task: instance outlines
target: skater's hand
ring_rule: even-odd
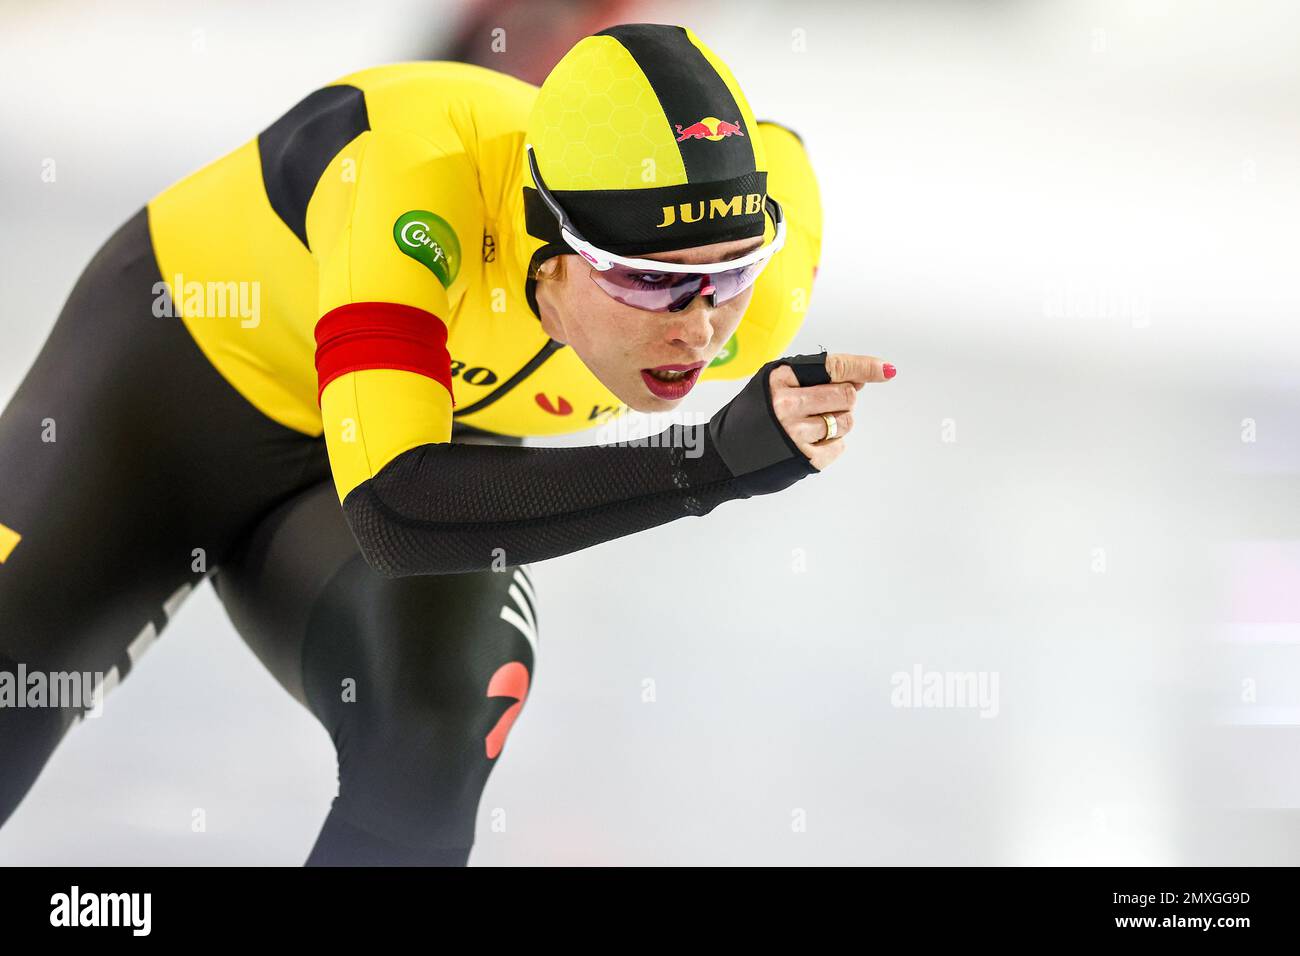
[[[874,356],[830,352],[826,357],[826,369],[831,379],[831,383],[801,387],[790,365],[778,365],[770,373],[769,384],[773,410],[785,431],[818,471],[824,470],[845,451],[844,438],[852,431],[857,393],[865,384],[885,382],[895,376],[894,366]],[[826,441],[828,425],[822,414],[833,415],[836,422],[835,437]]]

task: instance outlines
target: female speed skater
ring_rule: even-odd
[[[773,494],[826,469],[843,453],[859,389],[895,374],[877,357],[844,353],[781,356],[805,317],[820,253],[822,216],[816,180],[801,139],[781,124],[757,120],[729,68],[687,27],[627,23],[581,39],[538,87],[476,65],[422,61],[363,70],[313,92],[252,140],[154,197],[104,244],[80,277],[35,362],[0,418],[0,673],[104,673],[103,692],[122,680],[196,587],[209,578],[235,627],[277,681],[320,720],[337,747],[339,788],[307,864],[465,865],[472,845],[479,796],[531,688],[539,629],[532,564],[757,495]],[[19,804],[64,736],[85,715],[85,702],[18,707],[0,700],[0,822]],[[674,424],[651,440],[558,448],[524,447],[523,438],[579,432],[635,412],[671,412],[700,380],[749,380],[706,424]]]

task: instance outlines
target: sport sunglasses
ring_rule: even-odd
[[[590,264],[592,281],[614,300],[641,310],[653,312],[676,312],[685,309],[697,295],[712,296],[711,305],[715,306],[740,294],[750,287],[773,256],[784,246],[786,227],[782,207],[773,197],[766,197],[765,210],[772,219],[776,233],[772,242],[738,258],[718,263],[671,263],[648,259],[622,257],[601,249],[583,238],[542,180],[531,143],[525,147],[538,194],[559,223],[562,239]]]

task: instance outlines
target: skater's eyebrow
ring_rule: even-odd
[[[674,264],[690,264],[693,260],[689,258],[681,258],[681,256],[691,257],[696,250],[685,250],[678,253],[668,253],[660,255],[654,255],[641,257]],[[721,258],[709,258],[695,261],[712,262],[721,262],[740,258],[756,250],[763,243],[760,237],[754,244]]]

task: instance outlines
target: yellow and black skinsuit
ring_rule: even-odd
[[[271,671],[330,731],[338,751],[340,790],[308,863],[464,863],[472,843],[478,798],[532,679],[538,619],[528,564],[786,485],[814,471],[763,406],[765,374],[800,326],[818,260],[821,226],[816,183],[800,140],[783,126],[755,121],[729,73],[688,29],[632,24],[582,41],[612,66],[607,77],[581,67],[589,111],[604,104],[610,141],[644,153],[636,111],[683,125],[674,95],[701,117],[739,117],[750,158],[759,185],[784,205],[788,243],[762,274],[736,335],[703,378],[753,378],[708,426],[669,429],[670,441],[627,447],[523,448],[521,438],[582,431],[621,413],[624,406],[540,324],[530,266],[567,249],[539,208],[524,161],[525,132],[552,144],[572,132],[571,116],[528,130],[539,88],[480,67],[444,62],[406,63],[358,72],[311,94],[255,139],[161,193],[108,240],[77,282],[48,341],[0,419],[0,673],[100,672],[119,682],[194,588],[210,575],[237,629]],[[0,694],[0,821],[16,807],[82,708],[22,706]],[[675,199],[709,188],[700,139],[656,153],[663,196]],[[714,71],[707,86],[663,74],[664,55]],[[649,254],[692,242],[615,244],[611,251]],[[812,357],[789,359],[804,384],[822,381]],[[729,103],[690,100],[703,87]]]

